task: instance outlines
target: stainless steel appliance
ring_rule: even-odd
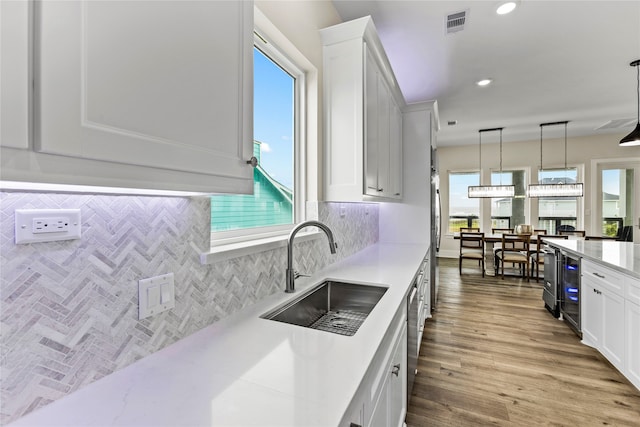
[[[560,310],[566,323],[581,337],[580,306],[580,296],[581,274],[580,270],[581,258],[561,251],[561,271]]]
[[[543,250],[544,254],[544,281],[543,299],[545,304],[545,308],[554,315],[554,317],[558,318],[560,314],[560,302],[559,285],[560,281],[559,274],[561,271],[560,265],[561,257],[559,251],[549,246],[545,246]]]
[[[420,316],[419,312],[420,308],[419,305],[418,288],[415,281],[407,298],[408,314],[407,318],[408,323],[407,328],[407,401],[411,399],[411,394],[417,372],[418,353],[420,344],[418,340],[418,325]]]
[[[441,204],[439,186],[439,182],[437,158],[437,149],[432,146],[431,150],[431,232],[430,271],[430,307],[432,312],[436,307],[438,287],[439,288],[438,254],[441,242]]]

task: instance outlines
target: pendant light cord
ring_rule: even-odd
[[[565,159],[565,184],[568,177],[567,158],[567,122],[565,122],[564,125],[564,131]]]
[[[544,170],[543,169],[543,146],[542,148],[543,140],[543,126],[541,123],[540,128],[540,171]]]
[[[637,101],[638,105],[637,114],[637,122],[640,123],[640,64],[636,64],[635,66],[637,70]]]
[[[565,155],[565,169],[567,169],[567,123],[565,123],[564,126],[565,129],[564,129]]]
[[[481,158],[481,146],[482,134],[482,130],[480,130],[479,133],[479,184],[482,185],[482,177]]]
[[[500,185],[502,185],[502,141],[502,127],[500,130]]]

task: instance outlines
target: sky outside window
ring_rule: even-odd
[[[294,93],[294,79],[285,71],[254,47],[254,139],[261,142],[261,164],[271,177],[292,190],[294,175],[293,171]]]

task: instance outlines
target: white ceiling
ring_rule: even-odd
[[[636,69],[628,64],[640,56],[640,0],[616,1],[564,1],[522,0],[518,8],[510,14],[501,16],[494,13],[499,1],[470,1],[332,0],[343,21],[371,15],[407,103],[438,99],[441,127],[438,137],[438,146],[478,144],[478,129],[504,127],[503,141],[537,140],[540,136],[540,123],[568,120],[568,137],[593,134],[628,133],[634,128],[637,112],[636,89]],[[445,16],[466,9],[470,12],[463,32],[445,35]],[[600,126],[615,119],[628,119],[628,125],[614,130],[594,130]],[[486,77],[494,80],[489,87],[477,87],[475,82]],[[447,126],[449,120],[457,120],[457,126]],[[564,134],[562,130],[549,137],[559,137]]]

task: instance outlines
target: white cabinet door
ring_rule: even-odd
[[[602,334],[602,299],[596,288],[596,283],[588,276],[583,276],[582,280],[581,305],[581,326],[584,343],[595,348],[599,348]]]
[[[365,128],[364,141],[365,163],[364,167],[365,173],[365,183],[364,194],[375,196],[380,196],[383,189],[380,185],[378,164],[381,153],[379,151],[381,137],[379,123],[381,112],[380,99],[382,95],[380,92],[379,77],[379,69],[368,46],[365,43],[365,94],[364,98],[365,108]]]
[[[320,30],[323,41],[323,61],[325,177],[325,201],[352,201],[393,199],[401,198],[401,173],[402,156],[401,147],[392,146],[396,138],[401,139],[401,113],[395,102],[401,98],[395,79],[369,16]]]
[[[388,374],[385,379],[385,383],[383,385],[382,391],[376,403],[372,412],[369,420],[368,427],[385,427],[389,426],[388,422],[389,418],[389,394],[388,392],[390,376]]]
[[[394,427],[402,427],[406,418],[407,402],[407,369],[406,365],[407,361],[407,331],[405,326],[401,334],[392,361],[392,373],[390,380],[388,391],[389,395],[389,426]]]
[[[392,101],[390,115],[390,128],[389,133],[390,137],[389,144],[389,195],[394,198],[402,198],[402,177],[403,173],[402,164],[402,117],[400,109],[395,102]]]
[[[0,1],[0,73],[1,77],[0,82],[0,146],[24,149],[29,149],[30,127],[31,72],[30,63],[30,43],[31,13],[32,1]]]
[[[626,365],[625,367],[626,377],[640,390],[640,305],[639,305],[626,301],[625,307],[626,327]]]
[[[625,335],[625,302],[623,297],[609,291],[603,290],[600,295],[602,306],[602,326],[601,351],[606,358],[617,368],[621,371],[624,371]]]
[[[253,171],[245,162],[252,156],[252,51],[253,42],[252,2],[102,1],[47,1],[36,3],[38,22],[36,27],[35,70],[35,150],[42,153],[201,174],[204,180],[216,177],[239,180],[243,189],[252,181]]]
[[[377,151],[377,164],[378,186],[379,196],[388,197],[391,195],[390,182],[389,157],[390,151],[390,140],[389,136],[390,126],[391,96],[389,92],[383,76],[381,72],[378,73],[378,114],[377,118],[378,132],[377,142],[378,146]],[[367,148],[371,142],[367,140]]]
[[[404,321],[399,329],[393,342],[394,347],[391,355],[385,367],[385,374],[380,393],[369,420],[368,426],[374,427],[385,426],[402,427],[406,416],[407,404],[407,325]]]

